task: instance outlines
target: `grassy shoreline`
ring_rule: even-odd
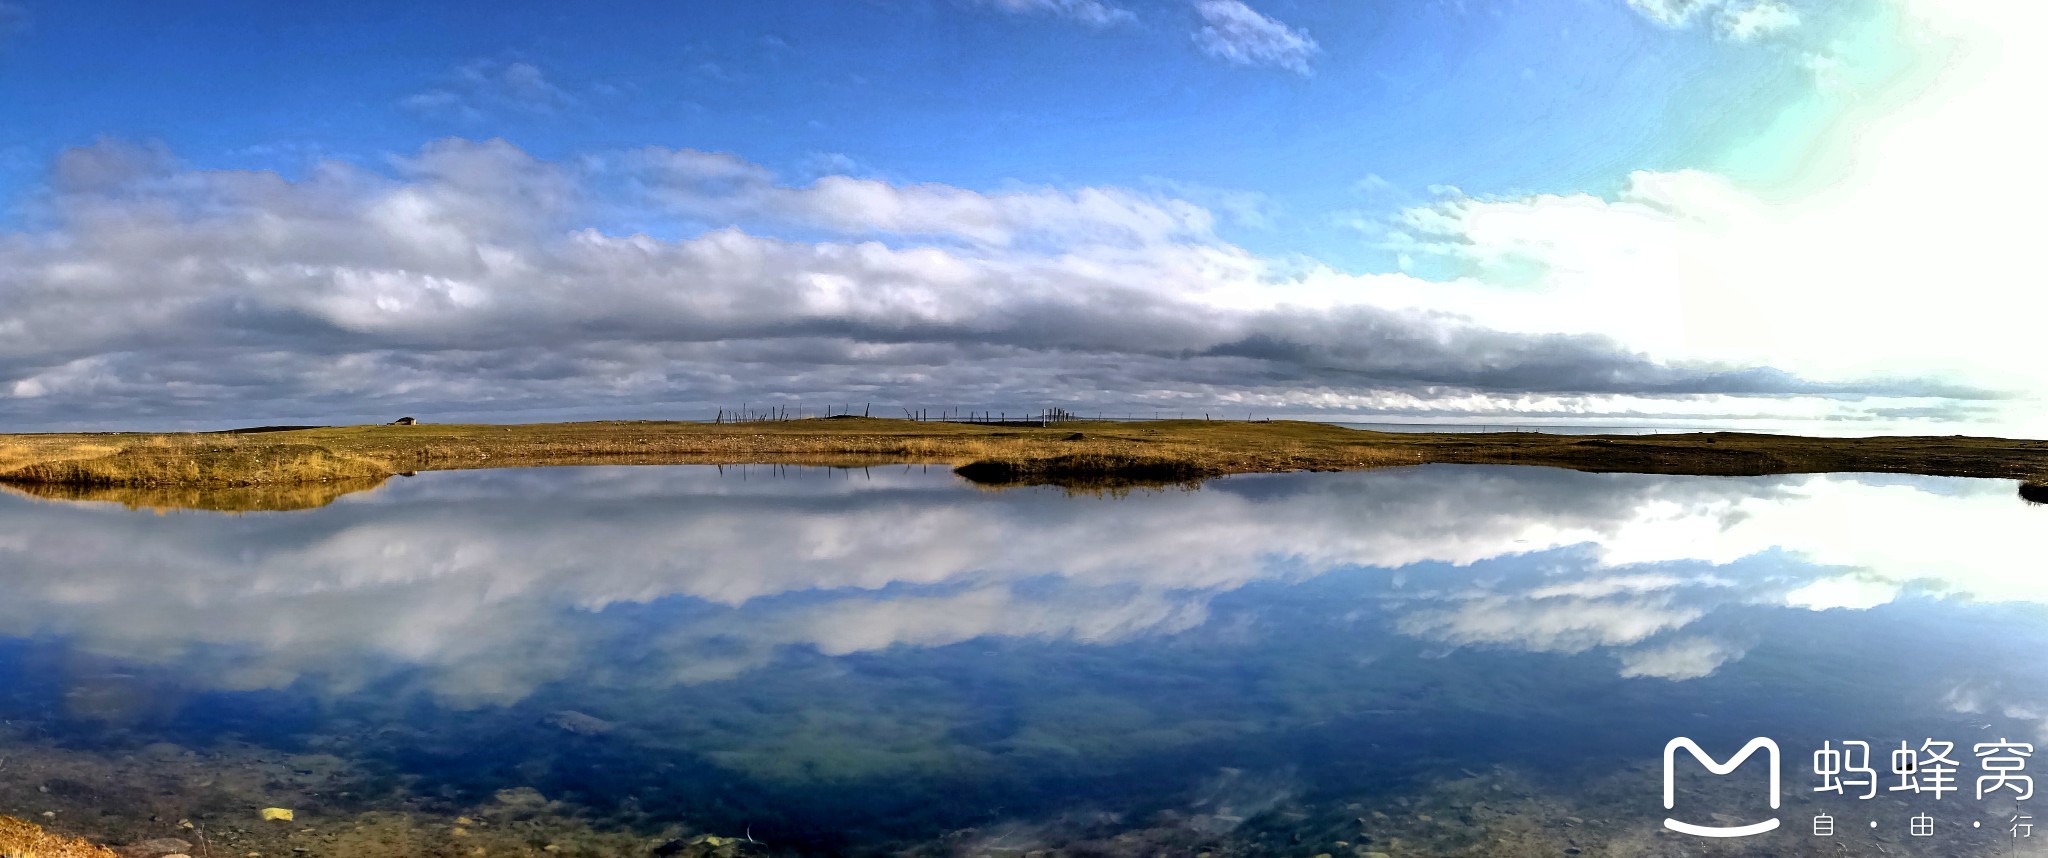
[[[516,425],[353,426],[245,433],[108,433],[0,435],[0,483],[41,496],[83,496],[108,488],[237,490],[293,496],[322,492],[285,491],[290,487],[373,485],[390,476],[430,470],[610,464],[727,464],[782,463],[849,465],[910,462],[954,465],[962,476],[983,484],[1093,485],[1186,483],[1233,473],[1357,469],[1431,463],[1543,465],[1581,470],[1736,476],[1828,472],[1887,472],[2039,481],[2048,474],[2048,442],[1970,437],[1819,438],[1737,433],[1705,433],[1638,436],[1586,436],[1527,433],[1382,433],[1314,423],[1172,420],[1137,422],[1078,421],[1047,428],[959,424],[861,418],[830,418],[757,423],[606,422]]]

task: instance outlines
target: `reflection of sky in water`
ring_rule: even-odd
[[[1398,471],[1233,477],[1194,491],[1077,499],[1052,490],[980,492],[922,468],[742,479],[705,467],[434,473],[302,514],[162,515],[0,497],[0,677],[57,695],[87,682],[48,665],[90,662],[148,674],[159,689],[149,703],[71,705],[81,738],[103,723],[189,736],[226,729],[260,743],[338,723],[394,725],[375,753],[460,792],[532,784],[659,813],[827,832],[895,813],[901,832],[1089,802],[1119,809],[1174,805],[1223,766],[1272,773],[1308,793],[1387,788],[1445,770],[1508,764],[1565,773],[1651,757],[1679,731],[1707,740],[1778,734],[1794,761],[1821,737],[1890,739],[1996,726],[2035,739],[2048,701],[2040,665],[2048,587],[2036,540],[2044,517],[2000,482],[1839,476],[1742,479],[1583,474],[1545,469],[1430,467]],[[590,713],[618,725],[603,736],[574,736],[540,723],[560,709]],[[0,706],[40,706],[19,692]]]

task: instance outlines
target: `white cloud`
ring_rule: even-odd
[[[1106,27],[1136,21],[1136,15],[1128,9],[1098,0],[982,0],[986,3],[1013,13],[1041,14],[1070,19],[1093,27]]]
[[[1142,181],[1145,187],[1197,205],[1204,209],[1214,212],[1224,221],[1244,228],[1261,230],[1272,229],[1279,208],[1275,200],[1268,195],[1260,192],[1219,187],[1198,183],[1153,176]]]
[[[574,97],[550,81],[537,65],[521,61],[477,60],[458,67],[443,84],[402,98],[398,103],[401,108],[420,115],[474,120],[497,108],[530,112],[550,112],[574,103]]]
[[[480,67],[468,73],[478,76],[480,83],[489,83],[503,88],[506,96],[520,103],[554,105],[570,100],[567,94],[547,80],[539,68],[531,63],[521,62],[512,62],[496,68]]]
[[[1652,20],[1664,25],[1675,27],[1684,25],[1703,11],[1719,4],[1722,0],[1627,0],[1628,4]]]
[[[1543,585],[1527,592],[1528,598],[1545,599],[1564,597],[1599,599],[1622,595],[1645,594],[1663,592],[1686,586],[1717,586],[1733,583],[1690,576],[1679,576],[1661,573],[1636,574],[1580,578],[1564,583]]]
[[[2048,604],[2048,583],[2011,559],[2026,554],[2037,518],[2005,482],[1825,476],[1750,480],[1445,467],[1334,474],[1232,478],[1194,491],[1095,500],[1038,492],[975,493],[946,476],[879,469],[858,479],[739,480],[700,470],[597,469],[433,475],[341,501],[318,516],[257,516],[222,524],[0,498],[0,561],[10,572],[8,600],[0,600],[0,636],[64,636],[96,652],[167,661],[211,650],[231,652],[239,668],[212,675],[237,688],[283,684],[308,676],[347,687],[408,666],[421,667],[434,692],[471,703],[516,699],[587,664],[604,637],[590,614],[611,606],[688,596],[705,612],[638,645],[664,662],[674,683],[729,678],[769,662],[779,647],[798,646],[835,654],[948,644],[988,636],[1108,643],[1187,630],[1208,621],[1213,597],[1261,581],[1291,581],[1361,567],[1400,570],[1377,615],[1395,631],[1443,642],[1565,654],[1609,649],[1626,675],[1681,679],[1706,675],[1741,656],[1742,647],[1689,629],[1717,611],[1796,606],[1848,574],[1962,600]],[[563,516],[563,509],[605,509],[604,516]],[[146,557],[126,549],[141,539],[155,546]]]
[[[2032,355],[2046,296],[2012,279],[2035,266],[2029,204],[2048,190],[2021,111],[2041,63],[2014,41],[2038,10],[1963,3],[1907,7],[1929,34],[1928,95],[1895,115],[1858,121],[1814,158],[1844,177],[1823,187],[1756,188],[1704,170],[1638,171],[1614,194],[1446,195],[1402,214],[1394,249],[1433,277],[1349,273],[1308,258],[1266,258],[1222,238],[1216,222],[1263,223],[1261,200],[1236,191],[1151,179],[1145,187],[958,186],[895,179],[822,158],[797,182],[736,155],[660,147],[544,161],[502,142],[441,141],[377,170],[323,162],[290,181],[272,172],[191,170],[159,146],[107,142],[63,153],[34,228],[0,235],[0,414],[39,426],[71,420],[345,419],[397,409],[594,411],[625,402],[695,415],[735,397],[926,398],[998,407],[1048,404],[1442,416],[1716,422],[1726,419],[1830,420],[1843,430],[2048,431],[2048,367]],[[468,65],[421,108],[461,110],[490,99],[542,105],[569,97],[530,64]],[[1233,61],[1305,62],[1313,41],[1235,2],[1197,6]],[[1676,21],[1702,12],[1666,2],[1645,10]]]
[[[1853,575],[1819,579],[1785,594],[1785,604],[1817,611],[1840,609],[1853,610],[1865,610],[1890,603],[1899,597],[1903,591],[1904,583]]]
[[[1718,23],[1721,32],[1732,38],[1745,41],[1795,27],[1800,23],[1800,18],[1796,11],[1782,3],[1771,0],[1759,0],[1745,5],[1724,7]]]
[[[2020,36],[2043,26],[2043,6],[1927,3],[1907,7],[1934,54],[1912,86],[1920,95],[1881,118],[1861,116],[1844,123],[1808,158],[1808,171],[1791,187],[1751,187],[1702,171],[1639,172],[1614,196],[1577,194],[1488,197],[1461,195],[1408,212],[1396,244],[1405,252],[1435,257],[1481,283],[1517,283],[1521,293],[1468,289],[1456,282],[1414,298],[1506,330],[1566,330],[1602,335],[1666,359],[1708,356],[1740,363],[1763,362],[1804,377],[1837,380],[1885,375],[1953,378],[2016,394],[2007,431],[2048,432],[2048,365],[2034,355],[2040,318],[2048,317],[2048,293],[2020,286],[2015,276],[2038,267],[2034,203],[2048,194],[2048,170],[2032,146],[2031,118],[2013,108],[2033,97],[2024,82],[2048,77],[2048,67]]]
[[[1743,650],[1713,639],[1701,637],[1689,637],[1658,645],[1642,647],[1620,653],[1622,663],[1621,676],[1658,678],[1676,681],[1704,678],[1716,672],[1727,663],[1739,659],[1745,654]]]
[[[830,172],[797,184],[737,155],[661,148],[545,162],[502,142],[441,141],[380,171],[323,162],[292,181],[271,173],[190,170],[159,147],[105,143],[66,152],[53,167],[47,218],[0,241],[0,410],[22,426],[117,418],[131,424],[222,418],[288,422],[375,417],[386,410],[589,415],[628,404],[693,417],[740,399],[923,400],[971,406],[1223,410],[1646,421],[1815,420],[1849,431],[2047,430],[2048,369],[2031,354],[2044,297],[2010,279],[2033,266],[2025,203],[2048,188],[2011,104],[2026,103],[2030,54],[1997,46],[2026,27],[1967,20],[1968,5],[1928,11],[1931,32],[1960,44],[1921,104],[1857,127],[1834,151],[1845,180],[1795,194],[1756,189],[1706,171],[1637,172],[1619,193],[1489,197],[1456,192],[1402,216],[1399,251],[1441,264],[1434,277],[1343,272],[1310,259],[1262,257],[1219,237],[1213,210],[1256,202],[1193,186],[967,188]],[[483,78],[546,97],[545,80],[497,67]],[[664,236],[599,227],[619,222],[660,224]],[[2011,402],[1982,399],[1985,388],[2021,394]]]
[[[1557,415],[1763,413],[1840,415],[1894,400],[1842,403],[1792,377],[1728,375],[1722,365],[1659,364],[1602,338],[1474,325],[1451,304],[1411,303],[1430,290],[1486,292],[1480,283],[1451,288],[1400,275],[1350,275],[1297,260],[1267,260],[1217,238],[1209,209],[1174,196],[1116,188],[1015,188],[991,191],[830,175],[793,187],[758,165],[724,153],[655,149],[563,162],[541,161],[506,143],[449,139],[392,162],[390,174],[323,162],[295,182],[267,172],[189,171],[159,148],[108,143],[66,152],[55,167],[48,229],[0,237],[0,386],[42,396],[0,398],[11,415],[148,421],[201,414],[280,422],[368,418],[387,410],[586,409],[671,402],[693,417],[739,400],[791,395],[817,401],[909,399],[1001,408],[1063,403],[1099,408],[1141,403],[1192,410],[1353,409]],[[587,224],[623,211],[632,218],[689,222],[681,238],[609,233]]]
[[[1703,615],[1699,609],[1672,605],[1663,599],[1591,600],[1572,598],[1528,599],[1510,595],[1489,595],[1468,600],[1449,610],[1415,612],[1404,618],[1399,627],[1403,633],[1464,645],[1480,644],[1509,646],[1530,651],[1571,654],[1593,649],[1633,644],[1660,633],[1685,626]]]
[[[1214,218],[1207,209],[1181,199],[1114,188],[1038,189],[984,193],[936,183],[900,184],[843,175],[827,175],[802,188],[777,184],[771,172],[729,154],[650,148],[636,152],[627,165],[639,171],[640,182],[658,202],[673,209],[717,221],[760,219],[791,221],[853,235],[883,234],[957,238],[980,244],[1007,245],[1035,239],[1067,246],[1101,243],[1142,245],[1210,238]]]
[[[1294,28],[1258,12],[1239,0],[1201,0],[1195,6],[1203,25],[1193,38],[1207,55],[1238,65],[1279,67],[1305,75],[1311,74],[1310,59],[1321,50],[1315,40],[1304,30]]]
[[[172,660],[215,646],[245,654],[218,681],[239,686],[284,684],[306,675],[346,686],[369,680],[361,672],[421,665],[439,694],[469,703],[515,699],[575,668],[597,639],[586,615],[609,606],[685,596],[719,607],[642,645],[668,662],[677,683],[727,678],[767,662],[779,646],[806,646],[834,655],[1002,636],[1108,643],[1199,626],[1212,596],[1260,580],[1292,580],[1352,565],[1399,566],[1433,560],[1463,564],[1565,544],[1601,532],[1647,498],[1684,502],[1741,490],[1729,481],[1611,478],[1531,469],[1510,475],[1477,470],[1329,475],[1280,482],[1253,478],[1196,492],[1091,500],[1032,492],[981,494],[951,483],[951,476],[879,470],[858,481],[738,481],[701,470],[597,469],[429,477],[310,519],[259,517],[224,532],[193,520],[166,531],[154,516],[106,517],[93,510],[0,497],[0,557],[15,574],[10,599],[0,602],[0,635],[59,633],[128,657]],[[128,539],[82,538],[110,527],[145,529],[158,548],[145,558],[120,550]],[[603,521],[552,514],[588,504],[626,510]],[[96,568],[103,586],[79,589],[78,568]],[[1158,563],[1167,548],[1182,561]],[[764,564],[762,544],[779,546]]]
[[[1670,28],[1683,28],[1701,17],[1712,17],[1719,34],[1738,40],[1747,40],[1788,29],[1800,24],[1800,18],[1795,9],[1778,0],[1627,0],[1629,5],[1656,23]]]

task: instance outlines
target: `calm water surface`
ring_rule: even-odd
[[[0,498],[0,812],[118,843],[177,836],[212,854],[643,854],[698,831],[750,838],[776,853],[1165,854],[2030,854],[2014,820],[2035,804],[2009,783],[1979,799],[1977,743],[2036,743],[2048,730],[2048,510],[2021,503],[2009,482],[1842,475],[1744,479],[1590,474],[1533,468],[1436,466],[1375,472],[1228,477],[1193,490],[1076,497],[1054,489],[978,491],[939,469],[607,468],[430,473],[307,511],[229,515]],[[1681,734],[1723,758],[1757,735],[1783,747],[1784,802],[1773,812],[1760,766],[1715,779],[1693,764],[1677,776],[1680,809],[1663,808],[1661,752]],[[1889,751],[1929,739],[1955,742],[1957,792],[1939,798],[1897,789]],[[1877,797],[1816,791],[1815,749],[1870,741]],[[1714,826],[1782,817],[1780,831],[1712,842],[1664,831],[1667,815]],[[293,823],[262,823],[258,810],[293,808]],[[1921,812],[1938,825],[1928,838],[1907,831]]]

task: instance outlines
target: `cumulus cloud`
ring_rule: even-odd
[[[1203,26],[1194,35],[1195,41],[1206,54],[1236,65],[1277,67],[1305,75],[1311,74],[1310,60],[1320,51],[1319,44],[1304,30],[1292,27],[1258,12],[1239,0],[1201,0],[1195,6]]]
[[[986,4],[1014,13],[1047,15],[1071,20],[1094,27],[1107,27],[1136,21],[1136,15],[1126,8],[1097,0],[981,0]]]
[[[296,180],[265,172],[191,170],[160,147],[110,141],[65,152],[54,165],[41,228],[0,236],[0,409],[16,419],[152,422],[224,413],[239,421],[369,419],[389,410],[475,415],[503,412],[701,415],[738,401],[899,402],[1021,409],[1053,402],[1098,408],[1374,410],[1576,415],[1602,410],[1675,415],[1763,406],[1840,413],[1845,397],[1942,395],[1944,387],[1812,383],[1762,366],[1659,360],[1604,333],[1534,330],[1474,321],[1484,302],[1461,308],[1449,296],[1487,289],[1264,259],[1217,238],[1208,209],[1171,196],[1125,189],[1024,187],[990,192],[834,175],[792,186],[754,162],[715,152],[649,149],[563,162],[540,160],[505,142],[445,139],[377,170],[324,162]],[[683,223],[677,238],[600,229],[590,224],[621,216]],[[1409,300],[1436,289],[1447,303]]]

